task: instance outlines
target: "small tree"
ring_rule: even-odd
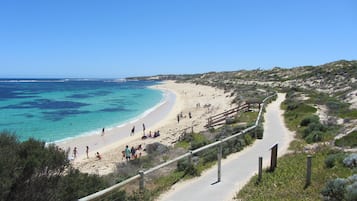
[[[20,143],[15,136],[6,132],[1,132],[0,137],[0,201],[20,201],[24,200],[31,201],[50,201],[74,200],[99,190],[108,184],[98,176],[85,174],[81,173],[77,170],[73,169],[70,164],[65,151],[59,149],[53,145],[48,146],[43,142],[32,139]]]

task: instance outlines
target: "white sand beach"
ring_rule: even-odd
[[[60,147],[64,149],[72,148],[71,155],[75,146],[78,151],[77,156],[73,161],[73,165],[81,171],[88,173],[93,173],[102,175],[107,174],[115,170],[116,164],[123,161],[121,151],[123,151],[126,145],[132,146],[136,147],[141,144],[143,148],[149,143],[158,142],[170,146],[176,141],[184,129],[191,131],[192,126],[195,132],[203,130],[208,118],[210,115],[219,113],[231,108],[232,97],[220,90],[212,87],[187,83],[176,83],[172,81],[166,81],[161,84],[152,87],[165,92],[165,100],[151,111],[135,120],[124,125],[110,129],[106,129],[104,135],[99,130],[97,135],[84,136],[61,142],[55,143]],[[146,134],[159,130],[161,135],[156,138],[140,139],[143,135],[143,123],[145,124]],[[100,153],[102,159],[98,160],[95,156],[96,151]],[[135,126],[135,134],[130,137],[130,133],[133,126]],[[86,157],[86,146],[89,146],[89,158]],[[177,121],[177,115],[182,115],[179,121]],[[188,117],[191,112],[192,118]]]

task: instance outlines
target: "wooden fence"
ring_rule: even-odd
[[[146,170],[139,171],[138,174],[126,180],[105,189],[95,193],[79,199],[79,201],[87,201],[101,199],[99,198],[109,194],[123,186],[135,180],[140,179],[138,184],[140,190],[144,190],[144,179],[146,175],[159,169],[185,158],[192,158],[193,154],[195,154],[212,147],[218,146],[218,178],[217,181],[220,181],[221,169],[221,159],[222,153],[220,153],[222,150],[222,143],[228,141],[255,129],[258,125],[261,118],[262,114],[263,107],[260,107],[258,116],[254,125],[230,136],[223,139],[204,146],[191,151],[175,158],[159,165]],[[266,101],[267,100],[275,96],[275,94],[265,98],[262,102],[263,106]],[[231,112],[233,112],[233,108],[232,110]]]

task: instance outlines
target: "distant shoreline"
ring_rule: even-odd
[[[160,84],[151,87],[153,88],[165,91],[168,95],[164,104],[157,108],[143,118],[135,122],[135,130],[136,134],[130,137],[130,130],[134,124],[128,125],[124,128],[113,129],[110,134],[101,137],[99,133],[91,138],[85,140],[81,139],[65,144],[65,146],[76,146],[80,156],[76,158],[73,162],[74,167],[85,173],[104,175],[115,171],[117,164],[125,161],[122,157],[122,153],[126,145],[136,147],[140,146],[143,148],[139,152],[144,155],[147,153],[144,150],[148,144],[156,143],[160,143],[166,146],[173,146],[180,136],[185,130],[190,132],[193,128],[193,132],[199,132],[207,129],[203,126],[207,123],[207,118],[211,115],[217,114],[233,107],[232,103],[233,97],[226,95],[223,90],[209,86],[199,85],[191,83],[177,83],[173,81],[165,81]],[[155,138],[142,139],[143,134],[142,123],[145,123],[146,129],[146,134],[160,130],[160,136]],[[93,143],[89,145],[89,159],[85,155],[85,146],[89,143]],[[96,159],[95,154],[96,150],[102,155],[101,160]]]
[[[56,141],[48,143],[51,144],[55,144],[59,147],[65,150],[70,150],[70,156],[74,147],[77,147],[78,152],[77,156],[78,158],[82,157],[87,154],[85,152],[85,147],[89,145],[90,152],[94,152],[99,151],[105,147],[110,147],[115,143],[119,141],[123,141],[130,140],[130,131],[134,125],[135,127],[135,137],[141,136],[142,132],[142,124],[145,124],[147,130],[167,116],[170,111],[173,107],[175,103],[176,98],[174,93],[168,90],[161,89],[158,86],[158,91],[159,90],[163,91],[164,95],[162,100],[158,104],[142,113],[142,114],[119,125],[112,127],[106,128],[103,137],[100,129],[96,132],[92,132],[89,134],[85,134]],[[151,87],[150,88],[161,85],[159,84]]]

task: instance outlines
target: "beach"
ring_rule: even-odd
[[[71,158],[73,154],[73,148],[77,146],[77,156],[72,161],[73,166],[83,172],[104,175],[114,171],[117,163],[124,162],[121,152],[124,150],[126,145],[137,147],[141,145],[143,150],[147,144],[158,142],[171,147],[176,141],[184,130],[198,132],[205,129],[204,126],[207,122],[207,118],[211,115],[219,113],[231,108],[232,98],[222,90],[211,87],[189,83],[176,83],[172,81],[166,81],[151,87],[164,92],[164,100],[149,111],[128,123],[109,129],[105,129],[105,132],[99,131],[94,135],[81,136],[76,138],[55,143],[59,147],[66,150],[70,149]],[[141,139],[143,135],[143,123],[145,126],[145,133],[160,131],[160,136],[155,138]],[[94,156],[98,151],[102,157],[100,161]],[[86,155],[86,146],[89,147],[88,159]],[[131,136],[131,130],[135,125],[135,132]],[[145,152],[138,150],[145,156]]]

